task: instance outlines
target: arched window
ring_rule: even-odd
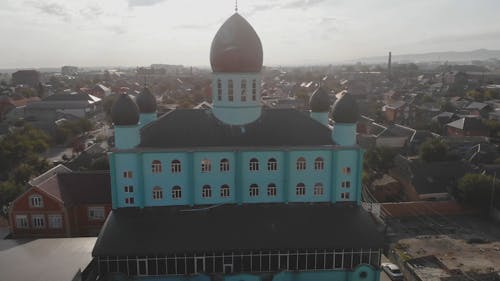
[[[246,81],[244,78],[242,81],[241,79],[241,86],[240,84],[241,92],[241,101],[244,102],[246,101],[246,93],[247,95],[246,90],[247,86]]]
[[[252,158],[249,162],[249,170],[252,171],[258,171],[259,169],[259,163],[258,159],[254,158]]]
[[[322,157],[317,157],[315,160],[314,165],[314,169],[317,170],[323,170],[324,168],[324,161]]]
[[[252,100],[255,101],[256,101],[257,91],[257,86],[256,79],[253,79],[252,82]]]
[[[305,170],[306,168],[306,159],[303,157],[299,157],[296,162],[296,169],[299,170]]]
[[[229,79],[228,82],[228,101],[233,101],[234,99],[234,93],[233,88],[234,90],[233,84],[233,80]]]
[[[210,185],[204,185],[202,188],[202,197],[204,198],[208,198],[212,197],[212,189]]]
[[[221,186],[220,191],[220,196],[225,198],[230,197],[230,187],[226,184],[225,184]]]
[[[152,161],[152,173],[161,173],[162,171],[162,166],[161,161],[157,160],[153,160],[155,161]]]
[[[269,160],[268,158],[267,169],[270,171],[276,171],[277,169],[277,162],[275,158],[270,158]]]
[[[176,159],[171,162],[171,172],[174,173],[180,173],[181,171],[181,162],[178,160]]]
[[[259,196],[259,188],[257,184],[251,184],[250,187],[249,192],[249,196],[251,197],[255,197]]]
[[[225,158],[224,158],[220,160],[220,171],[222,172],[229,171],[230,166],[229,165],[229,160]]]
[[[30,206],[33,207],[39,208],[43,207],[43,200],[42,196],[36,194],[29,197]]]
[[[211,171],[211,161],[207,159],[203,159],[201,162],[201,171],[202,173],[206,173]]]
[[[152,191],[152,196],[153,200],[159,200],[163,199],[163,189],[161,187],[157,186],[155,186]]]
[[[219,101],[222,100],[222,83],[221,79],[217,79],[217,98]]]
[[[181,188],[180,186],[174,186],[172,189],[172,198],[175,199],[180,199],[182,197],[182,193]]]
[[[323,196],[324,194],[324,188],[322,183],[317,183],[314,185],[313,194],[315,196]]]
[[[268,183],[267,190],[267,195],[271,197],[273,197],[277,195],[277,188],[275,184],[274,183],[270,183],[269,185]]]
[[[303,183],[298,183],[296,186],[296,195],[299,196],[304,196],[306,192],[305,184]]]

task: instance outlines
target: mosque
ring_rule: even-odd
[[[275,281],[296,280],[358,280],[375,281],[380,279],[380,259],[384,240],[371,217],[360,207],[363,152],[356,142],[357,103],[347,92],[331,107],[327,92],[319,87],[311,97],[309,114],[290,109],[268,109],[261,105],[261,72],[263,60],[262,44],[255,30],[237,11],[218,30],[212,42],[210,56],[212,71],[213,109],[177,109],[157,118],[155,98],[146,87],[133,101],[127,94],[120,95],[113,105],[111,114],[115,129],[115,147],[109,155],[110,162],[113,210],[102,229],[93,251],[100,280],[232,280],[236,281],[271,280]]]

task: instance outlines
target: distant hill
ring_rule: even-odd
[[[445,62],[443,61],[456,62],[469,62],[475,60],[500,59],[500,50],[477,49],[479,50],[456,52],[454,51],[436,52],[417,54],[406,54],[398,55],[393,52],[392,57],[392,62],[427,62],[438,61]],[[371,57],[357,59],[356,62],[371,63],[383,63],[387,62],[388,55],[385,56]]]

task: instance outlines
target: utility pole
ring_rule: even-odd
[[[495,171],[493,179],[493,183],[491,195],[490,202],[490,212],[494,212],[493,211],[495,207],[494,206],[494,202],[495,186],[496,177],[496,173]]]

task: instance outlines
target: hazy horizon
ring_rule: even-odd
[[[193,0],[111,0],[104,1],[50,0],[28,0],[24,1],[4,0],[0,5],[0,16],[3,22],[0,29],[3,38],[0,50],[2,57],[0,69],[31,68],[55,68],[65,65],[75,65],[80,67],[117,66],[131,67],[148,65],[156,63],[177,64],[208,67],[210,46],[213,36],[224,21],[234,13],[234,0],[209,1]],[[366,1],[328,0],[264,0],[244,1],[240,0],[238,12],[248,20],[261,38],[264,51],[264,65],[282,66],[340,63],[344,61],[376,56],[385,56],[389,50],[396,54],[406,54],[448,51],[468,51],[483,48],[493,50],[500,49],[500,22],[495,18],[500,6],[500,1],[432,0],[413,1],[381,0]]]

